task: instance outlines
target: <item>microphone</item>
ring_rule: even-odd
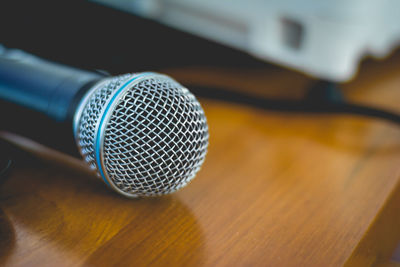
[[[122,195],[129,197],[157,196],[174,192],[183,187],[194,178],[204,161],[207,150],[209,137],[207,121],[203,109],[193,94],[187,89],[173,79],[165,75],[149,72],[119,75],[114,77],[106,77],[99,74],[72,68],[40,59],[23,51],[3,48],[0,44],[0,99],[34,111],[40,112],[58,123],[67,123],[72,125],[74,140],[81,155],[90,168],[110,187]],[[25,120],[17,123],[27,123]]]

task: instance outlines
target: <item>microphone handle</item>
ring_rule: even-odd
[[[0,45],[0,99],[4,100],[35,111],[45,114],[57,122],[72,121],[76,106],[85,91],[104,76],[96,73],[76,69],[66,66],[44,60],[17,49],[6,49]]]
[[[74,114],[78,104],[87,90],[104,76],[98,74],[80,70],[58,64],[44,60],[22,51],[14,49],[7,49],[0,45],[0,131],[5,130],[23,136],[52,148],[80,158],[73,135],[72,123]]]

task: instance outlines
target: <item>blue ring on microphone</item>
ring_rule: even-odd
[[[100,137],[101,133],[100,128],[101,130],[105,119],[105,117],[112,104],[115,100],[128,84],[129,84],[133,81],[139,78],[153,73],[149,72],[144,73],[140,74],[126,82],[113,96],[109,102],[103,114],[98,128],[95,147],[96,160],[99,171],[105,183],[109,186],[111,186],[105,176],[102,167],[102,165],[100,161]]]

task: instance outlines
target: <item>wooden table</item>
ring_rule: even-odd
[[[46,162],[17,168],[0,188],[0,263],[10,266],[140,266],[145,265],[166,266],[338,266],[346,264],[356,266],[387,264],[400,237],[400,127],[384,121],[347,115],[310,115],[274,112],[210,100],[200,99],[208,118],[210,130],[210,145],[206,161],[196,179],[184,189],[172,195],[158,198],[130,200],[116,195],[100,181],[84,173],[62,165]],[[312,80],[302,75],[276,67],[261,69],[194,68],[164,70],[180,81],[223,86],[269,96],[300,97]],[[355,80],[343,86],[344,92],[349,99],[367,104],[380,105],[400,112],[400,52],[383,61],[366,60]]]

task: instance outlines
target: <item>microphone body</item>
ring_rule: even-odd
[[[38,114],[42,121],[50,121],[48,132],[52,134],[52,128],[73,129],[69,139],[73,139],[82,157],[105,183],[118,192],[128,197],[153,196],[171,193],[186,185],[197,173],[204,160],[208,145],[208,127],[203,109],[195,98],[186,88],[167,76],[155,73],[126,74],[114,77],[106,77],[99,74],[72,68],[43,60],[19,50],[4,49],[0,45],[0,99],[4,102],[12,103],[11,115],[14,109],[21,114],[31,111]],[[22,115],[17,118],[16,124],[31,125],[30,121],[24,120]],[[61,143],[67,140],[57,140]]]
[[[80,95],[78,91],[82,91],[87,87],[92,85],[104,77],[95,73],[76,69],[66,66],[44,60],[17,49],[5,49],[0,46],[0,98],[42,113],[57,121],[65,121],[71,118],[76,101],[78,101]]]

